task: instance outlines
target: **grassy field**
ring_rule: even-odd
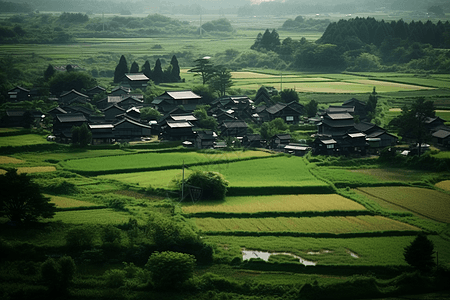
[[[83,207],[98,206],[98,204],[92,203],[87,202],[74,199],[65,197],[50,195],[45,195],[46,197],[50,197],[51,201],[50,202],[55,204],[57,208],[70,208]]]
[[[93,225],[98,224],[104,225],[109,224],[114,224],[114,225],[126,223],[130,219],[131,215],[126,212],[115,211],[111,209],[96,209],[92,210],[66,211],[57,212],[52,221],[62,221],[63,223],[74,224],[89,224]]]
[[[0,165],[3,164],[20,164],[24,162],[24,160],[17,159],[12,157],[4,156],[0,156]]]
[[[280,237],[273,236],[267,237],[249,237],[227,236],[208,236],[205,240],[219,245],[218,250],[218,255],[227,256],[239,255],[242,248],[272,252],[286,252],[294,254],[311,261],[315,261],[319,265],[377,265],[381,266],[406,265],[403,255],[404,248],[415,238],[410,236],[396,237],[349,238],[343,239],[330,238]],[[446,258],[450,255],[442,242],[436,239],[435,243],[440,254],[445,252]],[[347,251],[357,254],[359,258],[352,257]]]
[[[419,230],[419,228],[380,216],[360,216],[350,217],[322,217],[300,218],[287,218],[283,217],[273,218],[229,218],[225,219],[207,218],[195,218],[195,222],[199,229],[205,232],[251,232],[255,233],[262,232],[269,232],[273,233],[282,232],[309,233],[330,233],[334,234],[389,231],[402,231]]]
[[[448,194],[433,190],[413,187],[366,187],[364,188],[358,188],[358,190],[371,199],[379,203],[387,202],[401,207],[421,216],[445,223],[450,223],[450,195]]]
[[[272,156],[268,153],[259,151],[238,151],[234,152],[207,153],[191,152],[157,153],[146,153],[131,155],[108,156],[104,157],[90,158],[65,161],[60,164],[63,168],[75,171],[93,171],[97,172],[108,171],[121,171],[126,170],[133,171],[133,169],[145,169],[171,167],[179,166],[181,168],[183,164],[192,164],[213,163],[222,161],[233,160],[248,159],[246,158]]]
[[[11,146],[15,147],[16,146],[24,146],[31,145],[43,144],[47,144],[51,143],[49,142],[45,139],[45,137],[35,134],[28,134],[26,135],[10,136],[4,137],[0,137],[0,147]]]
[[[285,157],[279,157],[222,164],[218,164],[193,167],[192,169],[211,171],[216,171],[224,175],[225,179],[229,181],[230,186],[243,187],[287,186],[326,186],[327,184],[317,179],[309,172],[303,158],[283,156]]]
[[[194,205],[190,203],[183,204],[182,210],[185,213],[193,214],[201,212],[211,212],[240,213],[244,212],[248,213],[269,212],[292,212],[315,211],[322,211],[357,210],[366,210],[362,205],[338,195],[332,194],[328,195],[283,195],[234,197],[227,197],[225,201],[221,203],[210,202],[206,203],[202,202]]]

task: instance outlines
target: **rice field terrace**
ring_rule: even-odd
[[[328,194],[324,195],[279,195],[259,196],[227,197],[223,203],[219,203],[211,202],[207,203],[203,202],[195,204],[185,203],[182,208],[183,213],[195,215],[195,214],[208,212],[225,213],[250,213],[273,212],[304,212],[309,211],[314,212],[337,211],[366,211],[366,208],[355,202],[336,194]]]
[[[9,136],[4,137],[0,137],[0,147],[4,147],[9,146],[13,147],[20,146],[36,145],[41,144],[51,144],[50,142],[46,141],[45,137],[35,134],[29,134],[25,135]]]
[[[244,233],[248,235],[263,233],[270,233],[273,235],[282,235],[292,233],[320,234],[324,233],[335,234],[361,233],[372,232],[395,231],[419,231],[419,228],[397,221],[380,216],[349,216],[345,217],[322,217],[300,218],[281,217],[275,218],[195,218],[195,222],[199,229],[207,234],[218,234],[226,232],[231,232],[237,235]]]
[[[420,216],[434,220],[439,222],[448,223],[450,222],[450,195],[439,191],[414,187],[389,187],[360,187],[357,190],[381,205],[393,205],[412,212]]]
[[[61,167],[74,172],[94,175],[104,173],[114,173],[137,172],[145,170],[152,170],[178,168],[182,167],[183,163],[187,165],[206,164],[213,164],[226,161],[243,160],[247,159],[272,156],[272,154],[260,151],[239,151],[235,152],[222,152],[218,153],[198,152],[178,152],[169,153],[163,152],[143,153],[131,155],[123,155],[81,159],[71,160],[65,161],[60,163]]]

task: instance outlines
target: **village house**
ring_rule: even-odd
[[[60,95],[60,98],[59,103],[62,105],[69,105],[75,102],[75,101],[79,101],[79,103],[83,103],[83,104],[89,101],[89,96],[88,96],[73,89],[72,90],[64,93]]]
[[[271,149],[278,150],[282,150],[286,147],[285,146],[289,144],[291,140],[291,135],[289,134],[276,134],[276,135],[270,138],[269,143]]]
[[[195,138],[195,135],[193,131],[193,125],[188,121],[183,120],[177,121],[166,119],[161,126],[160,139],[165,140],[174,140],[183,141],[187,140],[192,142]]]
[[[114,130],[113,132],[116,140],[128,141],[141,139],[141,137],[147,137],[152,135],[151,127],[136,121],[129,118],[123,118],[123,119],[113,124],[114,126]]]
[[[85,91],[85,95],[89,96],[91,99],[98,94],[105,93],[106,93],[106,89],[100,86],[96,86],[92,88]]]
[[[144,74],[142,73],[128,73],[126,74],[125,74],[121,81],[123,86],[127,86],[131,88],[132,90],[137,89],[141,89],[139,90],[145,91],[146,88],[150,79]]]
[[[450,147],[450,128],[447,129],[449,130],[441,129],[437,131],[432,134],[432,141],[436,146],[448,148]]]
[[[14,102],[27,101],[31,99],[30,90],[24,88],[19,86],[16,87],[8,91],[8,98],[10,102]]]
[[[80,126],[85,123],[87,124],[88,122],[87,118],[81,113],[76,113],[72,114],[68,113],[66,114],[57,114],[53,121],[53,135],[57,137],[60,141],[65,142],[70,142],[72,138],[72,127],[76,126]]]
[[[215,132],[211,131],[198,131],[194,143],[195,148],[200,149],[213,149],[214,147],[214,142],[215,142],[217,138],[217,134]]]
[[[220,124],[219,127],[221,134],[222,137],[226,136],[237,137],[244,137],[247,133],[248,125],[244,122],[246,121],[238,120],[233,120],[229,121],[225,121]]]
[[[184,91],[167,91],[159,96],[155,97],[151,104],[156,109],[160,112],[164,114],[180,106],[182,106],[185,111],[191,112],[196,109],[197,105],[201,104],[202,97],[189,90]]]
[[[91,143],[92,145],[103,144],[110,144],[114,142],[115,140],[115,136],[113,132],[114,128],[114,124],[89,124],[89,128],[92,134],[92,138]]]

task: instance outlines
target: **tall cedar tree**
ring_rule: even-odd
[[[120,83],[125,74],[129,72],[127,63],[126,58],[122,55],[117,66],[116,66],[114,74],[114,83]]]
[[[2,195],[0,198],[0,216],[5,216],[12,222],[19,223],[36,221],[40,218],[53,218],[56,209],[54,204],[50,202],[50,198],[45,197],[41,194],[39,185],[33,182],[25,173],[17,174],[17,169],[11,169],[5,174],[0,176],[0,190],[2,191]]]
[[[139,73],[139,66],[134,60],[130,68],[130,73]]]
[[[171,82],[178,82],[181,80],[180,73],[180,69],[178,61],[175,55],[173,55],[173,56],[170,63],[172,66],[172,68],[170,76],[171,78],[170,77]]]
[[[55,69],[54,68],[50,63],[44,73],[44,78],[46,81],[50,79],[55,73]]]
[[[435,266],[434,257],[434,246],[433,242],[429,240],[425,234],[422,231],[413,241],[413,242],[404,249],[404,257],[406,262],[413,267],[423,272],[429,271]]]
[[[162,68],[160,59],[158,58],[155,63],[155,66],[153,72],[153,76],[152,78],[155,83],[155,84],[159,84],[159,83],[163,82],[163,78],[164,74]]]
[[[150,79],[152,79],[152,72],[150,64],[148,61],[145,61],[144,65],[142,67],[141,72]]]

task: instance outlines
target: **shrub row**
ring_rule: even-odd
[[[324,217],[347,216],[356,216],[375,215],[374,213],[369,211],[353,210],[335,210],[333,211],[309,211],[293,212],[271,211],[251,213],[238,213],[216,212],[201,212],[195,213],[185,214],[186,217],[191,218],[218,218],[222,219],[231,218],[257,218],[280,217],[291,217],[295,218],[306,217]]]
[[[0,137],[13,136],[23,135],[32,133],[31,130],[27,129],[21,129],[21,130],[5,132],[0,132]]]
[[[227,196],[246,196],[269,195],[276,195],[299,194],[331,194],[335,193],[334,189],[330,186],[280,186],[248,187],[239,187],[231,186],[228,187]]]

